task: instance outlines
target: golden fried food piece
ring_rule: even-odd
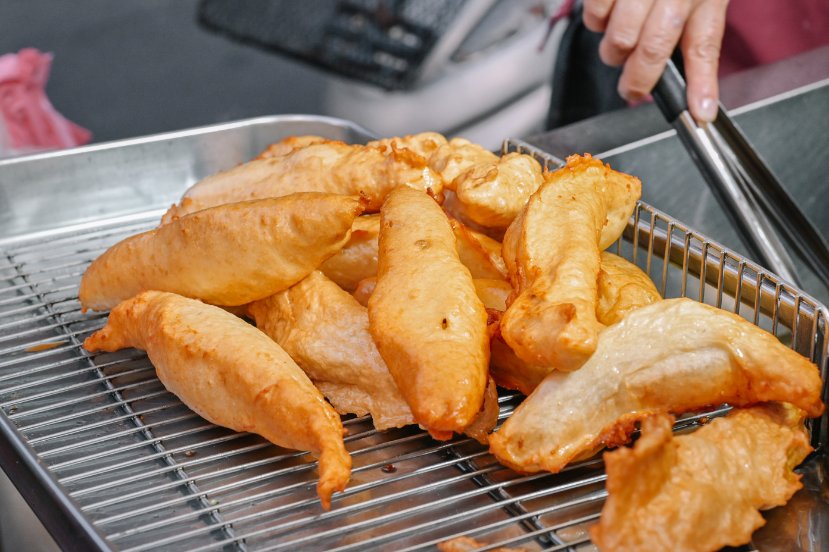
[[[320,266],[320,271],[347,291],[355,291],[360,282],[377,275],[378,242],[380,223],[379,214],[359,216],[354,222],[351,237],[345,246]],[[502,279],[506,278],[506,268],[501,257],[501,244],[486,236],[471,230],[459,222],[450,219],[455,234],[458,253],[461,261],[470,271],[473,278]]]
[[[106,326],[85,340],[84,347],[90,351],[116,351],[130,346],[145,350],[165,387],[201,416],[214,423],[234,430],[257,433],[277,445],[291,449],[308,450],[319,457],[320,479],[316,490],[324,507],[329,510],[332,492],[344,490],[350,476],[351,459],[343,443],[344,430],[339,417],[303,372],[279,346],[256,328],[222,309],[169,293],[148,291],[118,305],[111,313]]]
[[[450,540],[441,542],[436,545],[439,552],[473,552],[479,549],[484,548],[488,545],[470,537],[458,537]],[[526,552],[526,548],[498,547],[497,548],[487,549],[491,552]]]
[[[368,311],[348,293],[316,270],[304,279],[288,289],[248,305],[248,312],[258,328],[277,342],[300,366],[340,414],[372,415],[375,427],[379,430],[413,424],[415,419],[376,348],[368,331]]]
[[[491,450],[503,464],[522,472],[559,471],[570,461],[583,457],[601,448],[625,442],[637,421],[658,412],[682,413],[710,405],[728,404],[740,406],[769,401],[786,401],[803,410],[811,417],[820,415],[824,408],[821,398],[821,379],[816,366],[804,357],[780,343],[776,337],[736,315],[686,298],[662,301],[639,308],[602,333],[596,352],[580,370],[568,373],[551,372],[498,431],[490,437]]]
[[[453,138],[447,143],[442,144],[429,158],[429,166],[435,171],[441,175],[447,187],[454,189],[452,185],[454,180],[471,169],[477,166],[493,165],[498,163],[500,157],[479,145],[462,138]]]
[[[361,195],[367,199],[367,210],[371,212],[378,210],[388,192],[396,186],[405,185],[439,194],[443,185],[440,177],[430,170],[425,159],[409,150],[396,150],[386,153],[377,148],[329,141],[308,145],[281,156],[254,160],[201,180],[186,191],[179,205],[172,206],[161,220],[163,224],[183,215],[217,205],[264,198],[279,197],[298,192],[322,192],[349,195]]]
[[[356,288],[352,293],[352,295],[359,304],[367,307],[369,298],[373,293],[378,279],[374,276],[363,279],[359,282]]]
[[[500,157],[480,146],[460,138],[456,138],[439,148],[429,159],[429,165],[443,177],[447,187],[453,191],[457,201],[453,205],[453,211],[464,223],[472,223],[503,232],[525,205],[528,199],[543,182],[542,167],[532,156],[518,153],[510,153]]]
[[[630,312],[641,307],[658,301],[662,298],[653,281],[637,266],[621,257],[605,251],[601,253],[601,261],[598,279],[598,298],[596,308],[597,321],[605,325],[611,325],[620,321]]]
[[[496,164],[477,166],[457,177],[452,184],[454,192],[458,200],[462,217],[485,227],[497,229],[502,231],[506,229],[525,205],[529,198],[543,182],[541,165],[531,156],[518,153],[510,153],[501,157]]]
[[[368,302],[370,330],[378,349],[418,422],[438,439],[449,439],[453,432],[462,432],[475,418],[483,403],[489,357],[489,339],[487,333],[487,312],[476,294],[470,271],[461,264],[456,250],[454,234],[446,216],[434,200],[424,193],[408,187],[398,187],[390,193],[382,209],[377,285]]]
[[[110,248],[90,265],[81,280],[79,298],[84,309],[105,310],[145,290],[169,291],[221,306],[241,305],[271,295],[296,283],[336,252],[348,241],[353,220],[364,210],[359,198],[332,194],[302,193],[283,197],[225,205],[195,213],[153,230],[127,238]]]
[[[441,134],[434,132],[424,132],[416,134],[382,139],[369,142],[365,145],[369,147],[375,147],[387,152],[395,150],[407,149],[428,160],[439,148],[447,143],[446,138]]]
[[[352,227],[351,237],[344,247],[324,262],[319,268],[326,276],[347,291],[355,291],[360,281],[376,275],[378,258],[378,241],[380,222],[379,214],[361,216],[356,218]]]
[[[570,156],[565,167],[550,174],[542,187],[532,196],[524,209],[509,228],[504,239],[503,254],[512,282],[518,293],[501,320],[501,334],[519,358],[529,363],[546,365],[554,369],[568,371],[578,369],[595,350],[601,325],[596,317],[596,308],[602,237],[610,226],[618,229],[610,243],[616,239],[625,226],[612,220],[616,202],[635,207],[635,195],[629,192],[639,180],[616,173],[600,162],[589,157]]]
[[[749,542],[754,531],[766,523],[759,511],[782,505],[801,487],[800,476],[792,471],[812,451],[798,410],[781,404],[768,404],[743,410],[737,409],[690,434],[674,436],[672,430],[673,418],[669,415],[656,415],[642,421],[642,435],[632,449],[622,448],[604,455],[609,496],[603,508],[599,524],[591,528],[591,538],[601,550],[625,552],[663,550],[682,552],[715,552],[725,546],[738,546]]]
[[[598,299],[596,309],[596,315],[599,322],[604,325],[610,325],[619,321],[631,311],[661,299],[657,289],[648,276],[635,265],[611,253],[602,252],[598,282]],[[517,356],[498,333],[492,336],[491,349],[490,371],[498,385],[510,389],[516,389],[528,396],[553,368],[542,364],[533,364],[525,362]],[[487,308],[503,311],[504,307],[498,307],[494,299],[488,301],[483,294],[476,279],[476,287]],[[509,297],[510,285],[509,290],[503,288],[500,293],[504,300]],[[486,292],[492,293],[495,289],[490,287]]]
[[[499,279],[503,280],[507,278],[506,266],[501,255],[501,244],[488,236],[475,231],[456,220],[449,218],[450,222],[457,241],[457,249],[460,260],[467,267],[474,278],[487,279]]]
[[[320,136],[312,135],[304,135],[302,136],[289,136],[278,142],[270,145],[258,155],[255,159],[263,159],[275,157],[282,157],[294,151],[311,145],[324,143],[332,141]]]

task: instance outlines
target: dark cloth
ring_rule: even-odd
[[[602,34],[589,31],[583,26],[581,5],[577,5],[574,10],[560,43],[552,79],[552,97],[546,123],[547,129],[563,126],[601,113],[626,107],[626,103],[617,92],[617,85],[621,72],[621,68],[608,67],[601,62],[598,52]]]

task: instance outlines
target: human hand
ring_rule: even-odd
[[[638,100],[649,94],[659,79],[676,45],[680,43],[686,72],[688,105],[691,113],[698,121],[711,122],[716,117],[718,106],[718,91],[717,72],[728,0],[584,0],[583,20],[586,27],[595,32],[605,32],[598,51],[602,61],[611,66],[625,65],[618,86],[621,97],[630,100]]]

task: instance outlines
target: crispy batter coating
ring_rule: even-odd
[[[454,207],[456,214],[465,222],[470,222],[503,232],[523,208],[529,198],[543,182],[542,167],[532,156],[518,153],[510,153],[500,157],[478,145],[457,137],[437,150],[429,159],[429,165],[443,176],[446,186],[454,192],[457,202]]]
[[[449,218],[457,241],[457,250],[461,261],[470,271],[473,277],[483,279],[498,279],[505,280],[507,276],[506,266],[501,255],[501,244],[488,236],[471,229],[455,219]]]
[[[376,286],[377,280],[376,276],[371,276],[360,281],[355,289],[352,293],[352,295],[359,304],[367,307],[369,299],[373,293]]]
[[[600,270],[598,280],[598,299],[596,309],[596,315],[599,322],[604,325],[610,325],[616,323],[633,310],[660,300],[661,296],[650,278],[635,265],[611,253],[602,252]],[[545,365],[527,363],[517,357],[498,332],[492,336],[490,368],[492,376],[500,386],[521,391],[524,395],[529,395],[553,368]],[[498,302],[493,298],[488,301],[485,297],[491,297],[495,289],[491,284],[483,293],[476,279],[477,292],[489,310],[504,311],[504,306],[498,307]],[[509,292],[502,288],[499,292],[504,299],[508,297]]]
[[[653,281],[636,265],[614,254],[605,251],[601,253],[601,261],[598,279],[598,298],[596,308],[597,320],[604,325],[611,325],[620,321],[630,312],[641,307],[658,301],[662,298]]]
[[[376,275],[378,258],[378,241],[380,222],[379,214],[361,216],[356,218],[352,227],[351,237],[344,247],[324,262],[319,268],[326,276],[347,291],[354,291],[362,280]]]
[[[398,149],[407,149],[428,160],[439,148],[447,143],[446,138],[441,134],[434,132],[424,132],[416,134],[399,137],[386,138],[369,142],[365,145],[369,147],[376,147],[388,152]]]
[[[363,196],[368,200],[367,211],[378,211],[387,193],[397,185],[406,185],[440,194],[443,184],[441,178],[428,168],[426,160],[410,150],[394,150],[384,153],[381,149],[332,141],[313,143],[280,156],[254,160],[201,180],[186,191],[179,205],[172,206],[161,220],[165,224],[178,217],[213,206],[249,200],[283,196],[297,192],[321,192]]]
[[[375,346],[368,329],[368,312],[364,306],[319,271],[314,272],[290,288],[267,298],[251,303],[248,307],[248,313],[255,321],[258,328],[277,342],[300,366],[340,414],[371,414],[375,427],[379,430],[413,424],[415,419]]]
[[[559,471],[569,462],[594,452],[599,448],[625,442],[637,421],[657,412],[681,413],[711,405],[728,404],[740,406],[769,401],[789,401],[813,418],[823,412],[820,375],[815,365],[799,354],[780,343],[774,336],[736,315],[686,298],[662,301],[639,308],[602,333],[596,352],[579,371],[550,373],[498,431],[490,437],[491,450],[503,464],[522,472]]]
[[[579,368],[595,350],[601,326],[596,317],[599,272],[603,235],[612,229],[613,241],[621,234],[627,219],[622,220],[614,211],[617,202],[631,208],[626,211],[628,218],[638,196],[629,192],[639,180],[614,172],[600,162],[589,157],[570,156],[565,167],[550,174],[545,183],[530,199],[525,208],[509,228],[504,239],[503,254],[512,282],[518,293],[501,319],[501,334],[519,358],[528,363],[545,365],[558,370],[570,371]]]
[[[263,159],[275,157],[282,157],[296,150],[315,144],[327,143],[332,141],[320,136],[312,135],[304,135],[300,136],[289,136],[276,143],[271,144],[254,159]]]
[[[454,432],[462,432],[475,418],[483,403],[489,357],[489,339],[487,333],[487,313],[476,293],[470,272],[459,260],[453,232],[446,216],[434,200],[424,193],[407,187],[398,187],[390,193],[381,211],[380,254],[376,287],[368,302],[370,331],[381,354],[419,424],[427,428],[435,438],[446,439]]]
[[[214,423],[234,430],[257,433],[280,447],[310,451],[319,457],[320,478],[316,488],[323,506],[328,510],[332,493],[344,489],[350,477],[351,459],[343,443],[343,427],[339,417],[303,372],[279,346],[256,328],[222,309],[169,293],[148,291],[118,305],[111,313],[106,326],[85,340],[84,347],[90,351],[115,351],[129,346],[145,350],[165,387],[201,416]]]
[[[347,291],[356,291],[359,282],[377,275],[380,220],[379,214],[359,216],[354,222],[351,237],[345,246],[321,265],[320,270],[328,277]],[[474,278],[505,279],[507,274],[501,254],[501,244],[485,235],[475,232],[456,220],[450,219],[456,239],[457,250],[461,261],[470,271]]]
[[[130,237],[113,246],[91,264],[81,279],[79,295],[82,307],[104,311],[145,290],[169,291],[221,306],[241,305],[271,295],[296,283],[336,252],[347,242],[354,219],[363,209],[359,198],[332,194],[302,193],[283,197],[225,205],[195,213],[153,230]]]
[[[800,476],[791,471],[812,451],[801,417],[796,409],[779,404],[768,404],[743,410],[737,409],[690,434],[675,436],[671,432],[673,419],[670,415],[653,416],[642,421],[642,435],[632,449],[622,448],[604,455],[609,496],[603,508],[599,524],[591,528],[591,538],[601,550],[620,552],[671,550],[679,552],[715,552],[725,546],[738,546],[749,542],[754,531],[766,523],[758,511],[782,505],[801,487]]]

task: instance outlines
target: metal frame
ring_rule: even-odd
[[[560,474],[519,475],[498,465],[483,447],[467,438],[439,444],[415,427],[378,433],[366,417],[345,419],[347,445],[354,459],[353,479],[346,491],[335,496],[331,512],[321,510],[314,491],[316,462],[304,453],[279,449],[256,436],[216,428],[195,415],[161,386],[145,356],[135,351],[90,355],[81,349],[82,338],[103,325],[105,314],[80,314],[76,288],[86,264],[119,239],[156,225],[157,211],[116,220],[39,233],[0,244],[0,437],[0,462],[61,546],[67,549],[178,550],[290,550],[301,549],[358,550],[394,548],[408,550],[429,549],[442,540],[467,535],[481,539],[486,549],[514,545],[560,551],[587,542],[585,527],[596,520],[605,495],[600,458],[571,465]],[[779,336],[818,364],[825,379],[827,370],[826,307],[756,265],[646,204],[640,203],[615,251],[645,268],[666,296],[686,296],[732,310]],[[520,141],[506,142],[504,150],[529,152],[550,169],[561,162]],[[826,415],[811,426],[814,445],[826,445]],[[501,420],[508,416],[520,399],[514,392],[501,395]],[[726,409],[686,417],[678,423],[684,428]]]

